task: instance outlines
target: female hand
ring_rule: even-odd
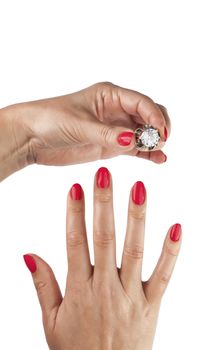
[[[144,232],[146,209],[146,191],[142,182],[137,182],[132,188],[129,201],[128,222],[121,267],[119,270],[116,264],[115,241],[112,189],[112,181],[109,171],[105,168],[100,168],[96,175],[94,187],[94,250],[95,266],[91,265],[90,261],[84,217],[84,192],[79,184],[73,185],[67,199],[67,244],[68,270],[66,290],[63,298],[52,270],[42,259],[33,254],[24,256],[26,264],[31,271],[42,309],[44,326],[47,341],[51,350],[94,350],[107,349],[116,350],[120,349],[151,350],[162,296],[170,279],[181,244],[181,226],[176,224],[170,228],[165,240],[162,253],[155,269],[149,280],[145,282],[141,282],[141,274],[144,244]]]
[[[164,144],[170,131],[170,121],[165,108],[155,103],[148,97],[137,92],[119,87],[109,83],[99,83],[78,92],[59,97],[14,105],[0,110],[0,144],[1,148],[0,155],[0,164],[2,160],[8,159],[9,164],[3,174],[0,173],[0,178],[4,178],[13,172],[29,164],[66,165],[113,157],[123,154],[132,155],[151,160],[157,163],[163,163],[167,158],[160,149]],[[161,137],[161,141],[158,149],[152,152],[138,152],[134,145],[134,136],[133,132],[139,124],[150,124],[159,130]]]

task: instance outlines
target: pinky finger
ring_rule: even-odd
[[[177,258],[180,248],[181,244],[181,240],[182,230],[180,224],[174,224],[170,229],[166,237],[161,255],[155,269],[153,273],[148,281],[144,283],[144,292],[148,301],[151,302],[161,301],[160,300],[164,293],[167,287],[174,269]]]
[[[25,263],[32,275],[33,280],[41,307],[43,315],[43,319],[46,326],[49,320],[53,327],[56,317],[51,317],[51,315],[54,316],[57,314],[59,307],[62,301],[62,297],[60,289],[53,272],[50,266],[42,259],[38,256],[34,254],[27,254],[23,256]]]

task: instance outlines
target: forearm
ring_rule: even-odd
[[[21,108],[16,105],[0,109],[0,181],[4,180],[7,177],[13,173],[27,166],[30,162],[28,155],[29,153],[29,141],[27,138],[27,134],[23,128],[21,120],[22,119]]]

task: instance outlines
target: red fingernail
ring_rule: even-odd
[[[76,183],[77,184],[74,184],[70,190],[70,195],[72,200],[81,200],[82,198],[83,193],[82,188],[80,184]]]
[[[110,185],[110,173],[108,169],[104,167],[101,167],[97,172],[96,177],[97,187],[100,188],[108,188]]]
[[[24,260],[26,265],[30,271],[32,273],[36,272],[37,268],[36,263],[34,259],[31,255],[26,254],[26,255],[23,256]]]
[[[176,224],[172,226],[170,233],[170,239],[174,242],[180,241],[179,240],[181,236],[181,226],[180,224]]]
[[[137,181],[134,185],[132,189],[132,199],[135,204],[140,205],[144,204],[146,197],[146,190],[144,185],[143,182],[139,181]]]
[[[117,140],[120,145],[123,146],[127,146],[131,144],[134,134],[133,132],[124,132],[119,135]]]
[[[166,126],[164,129],[164,136],[166,142],[168,138],[168,132]]]

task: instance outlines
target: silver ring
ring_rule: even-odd
[[[160,139],[160,135],[159,131],[150,125],[145,125],[141,127],[140,127],[135,130],[135,145],[138,150],[143,151],[150,151],[157,147]]]

